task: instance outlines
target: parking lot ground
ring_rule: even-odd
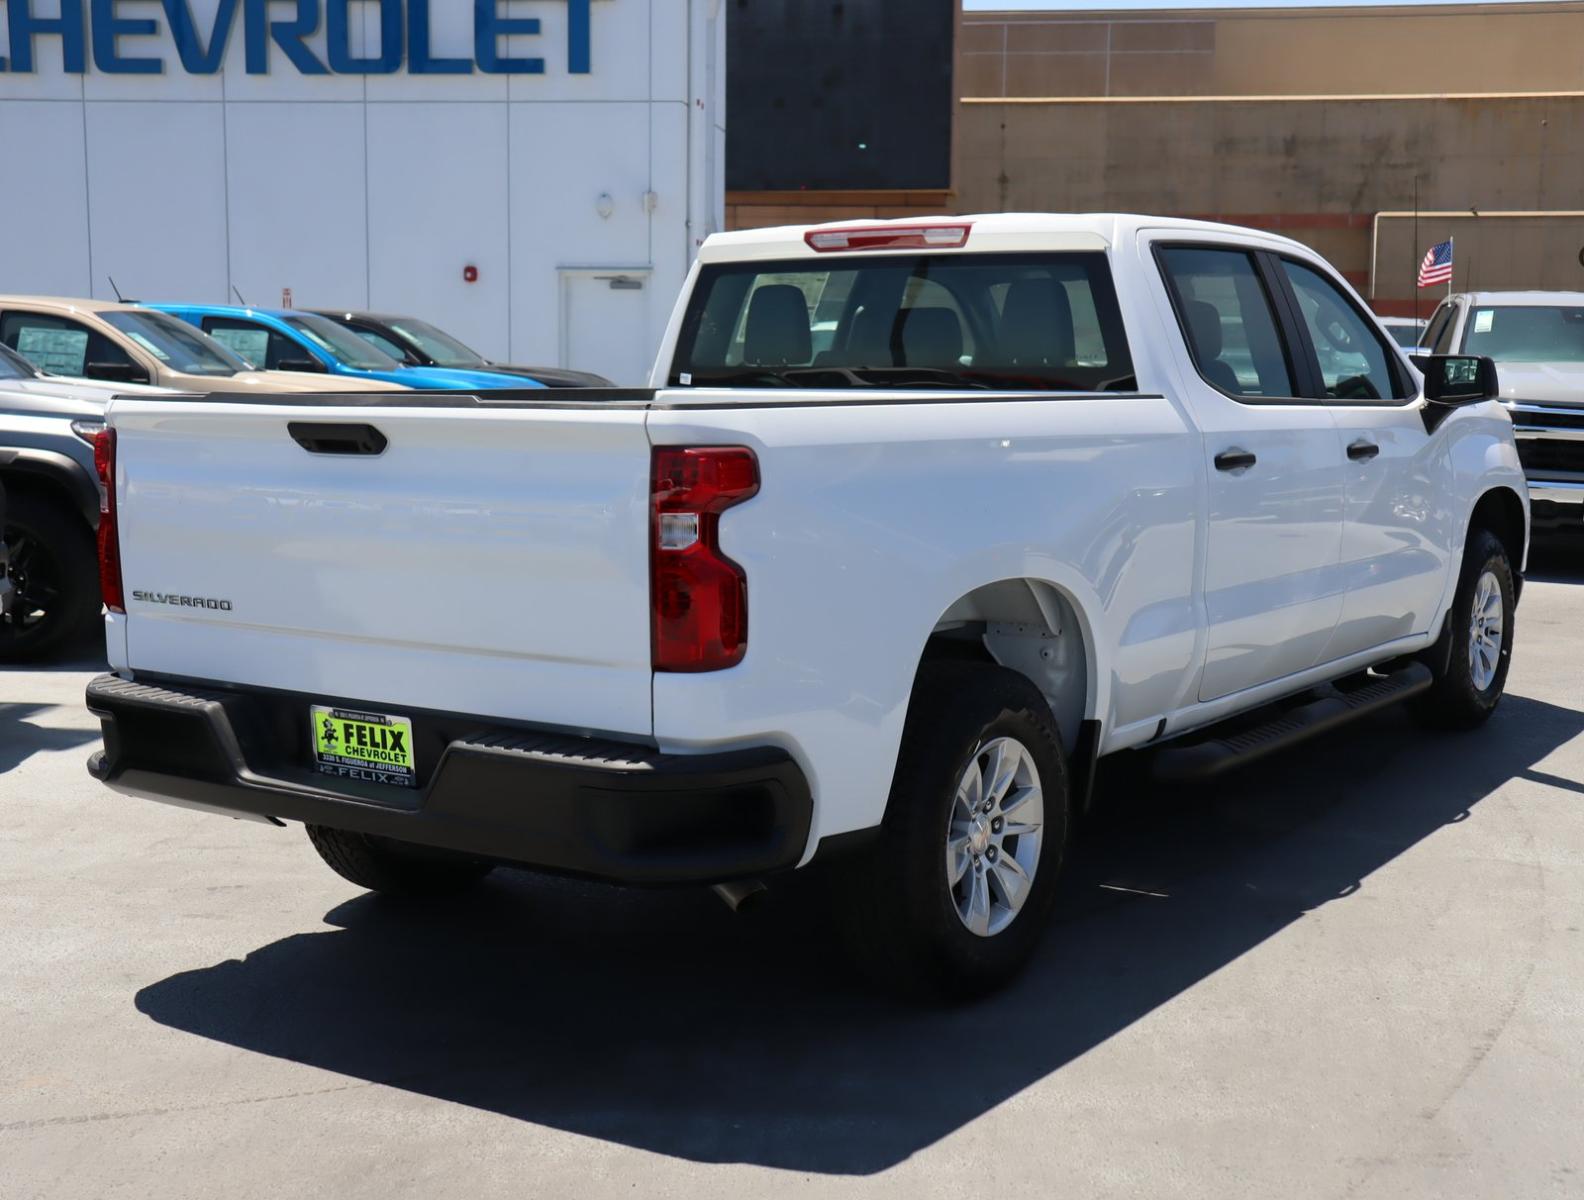
[[[1491,725],[1473,736],[1426,735],[1396,712],[1239,775],[1208,795],[1108,796],[1115,813],[1074,847],[1059,921],[1032,970],[1004,995],[946,1011],[900,1007],[854,980],[807,885],[782,889],[759,913],[735,917],[707,893],[619,891],[501,871],[470,899],[421,909],[369,899],[322,867],[302,834],[120,798],[92,783],[82,766],[98,735],[80,700],[92,663],[0,675],[0,1196],[31,1197],[765,1197],[840,1194],[896,1196],[1519,1197],[1584,1196],[1584,565],[1542,565],[1524,595],[1509,694]]]

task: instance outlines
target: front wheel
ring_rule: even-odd
[[[1481,529],[1470,533],[1460,578],[1443,634],[1451,643],[1442,663],[1435,664],[1436,676],[1430,691],[1419,698],[1415,706],[1417,714],[1432,726],[1450,729],[1472,729],[1484,723],[1495,709],[1503,693],[1510,663],[1515,623],[1515,595],[1513,567],[1504,544],[1489,531]]]
[[[881,837],[860,857],[845,864],[836,884],[837,920],[860,965],[883,984],[917,994],[961,997],[985,992],[1009,980],[1031,957],[1049,921],[1067,837],[1070,804],[1065,760],[1059,735],[1044,696],[1022,675],[1000,667],[971,663],[938,663],[922,668],[911,702]]]

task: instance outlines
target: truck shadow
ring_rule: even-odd
[[[698,1162],[744,1162],[813,1173],[866,1175],[891,1167],[1050,1074],[1323,905],[1358,895],[1371,872],[1453,822],[1515,777],[1584,790],[1536,768],[1548,754],[1584,731],[1584,714],[1510,695],[1486,732],[1466,737],[1424,735],[1398,713],[1245,773],[1216,792],[1191,798],[1110,796],[1116,814],[1075,847],[1058,921],[1032,968],[1011,990],[967,1008],[902,1007],[855,981],[805,884],[777,897],[761,913],[734,917],[705,892],[631,893],[504,872],[469,900],[419,911],[364,896],[328,913],[333,930],[293,935],[228,962],[172,976],[140,991],[136,1007],[157,1022],[231,1045],[555,1128]]]
[[[40,704],[0,702],[0,775],[7,773],[37,753],[70,749],[97,741],[101,735],[99,729],[51,729],[32,724],[30,718],[52,710],[57,706]]]

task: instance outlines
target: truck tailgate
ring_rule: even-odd
[[[649,448],[641,402],[603,406],[476,402],[468,398],[430,408],[397,403],[345,406],[141,400],[114,405],[127,664],[133,671],[279,689],[384,706],[445,711],[642,736],[651,731],[648,559]],[[387,441],[382,453],[334,442],[307,450],[287,427],[301,423],[369,426]]]

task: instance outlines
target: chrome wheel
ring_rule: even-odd
[[[1038,770],[1028,749],[1013,737],[998,737],[980,745],[957,784],[947,837],[945,864],[947,880],[959,919],[970,932],[987,938],[1000,932],[1014,920],[1028,898],[1039,862],[1043,830],[1044,807]]]
[[[1478,692],[1486,691],[1492,684],[1496,676],[1503,644],[1503,595],[1499,580],[1493,572],[1485,571],[1478,580],[1474,592],[1471,615],[1469,645],[1469,661],[1471,681]]]

